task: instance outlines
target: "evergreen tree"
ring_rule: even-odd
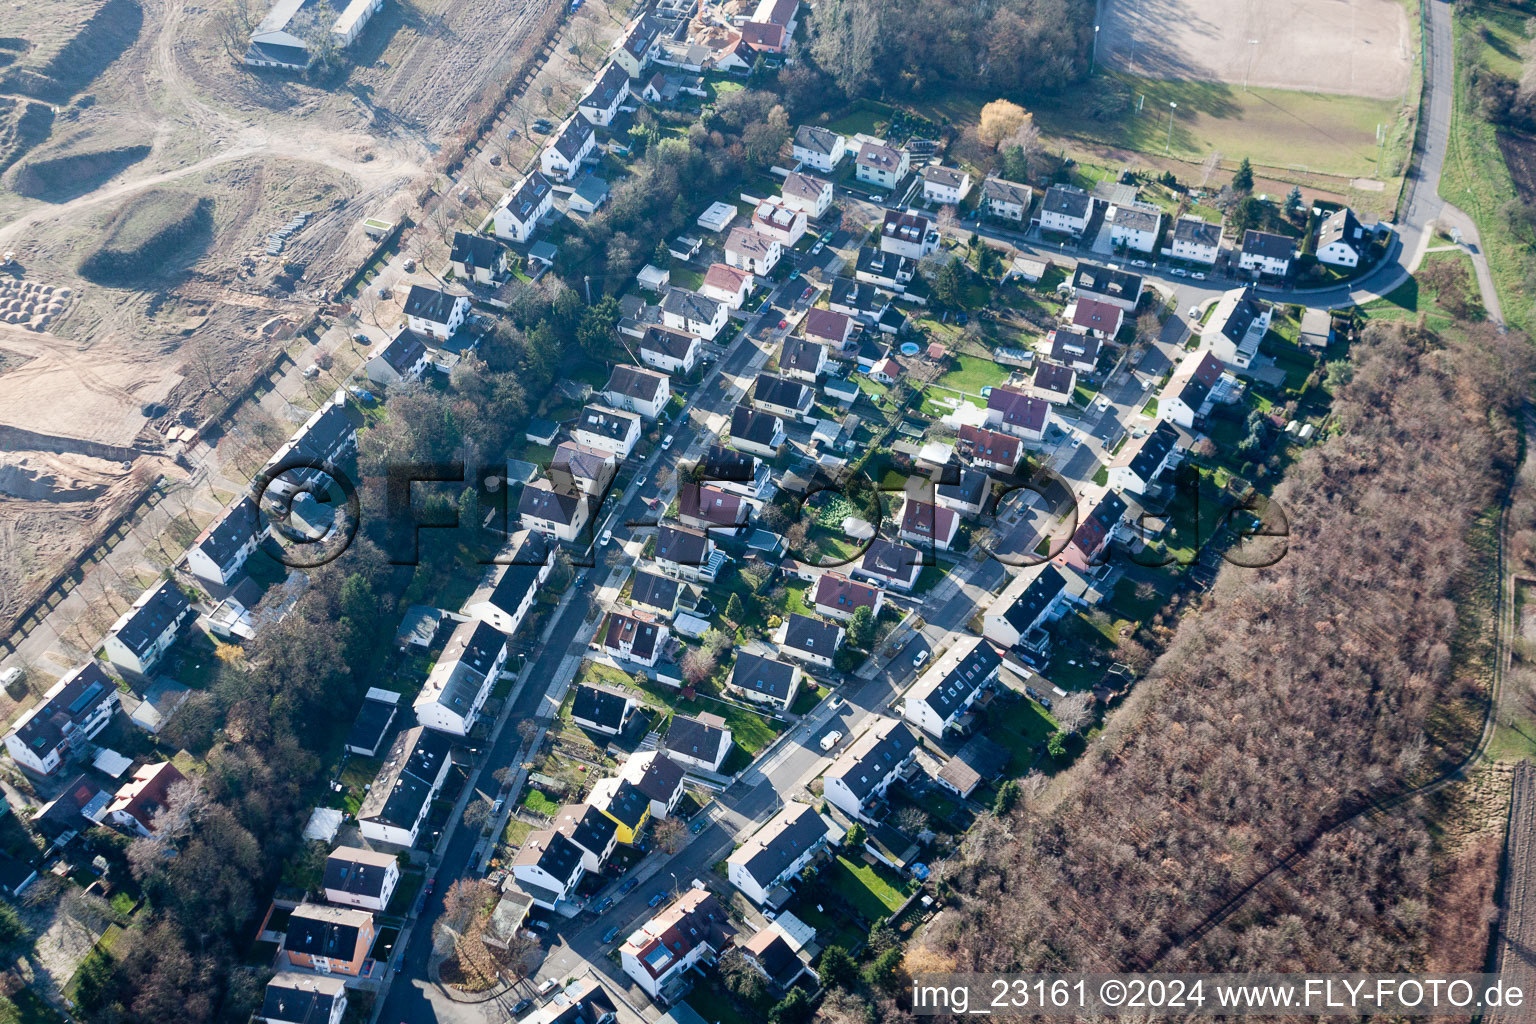
[[[846,631],[847,642],[854,647],[864,650],[868,650],[874,638],[874,626],[870,608],[861,606],[855,610],[850,619]]]
[[[1254,186],[1254,175],[1249,159],[1244,157],[1238,170],[1235,174],[1231,186],[1238,192],[1251,192]]]

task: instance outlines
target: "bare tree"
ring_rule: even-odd
[[[670,817],[659,822],[654,829],[656,840],[668,855],[676,853],[682,846],[686,838],[687,831],[686,827],[681,820],[675,817]]]
[[[1085,691],[1077,691],[1058,699],[1053,710],[1054,715],[1061,729],[1071,735],[1078,732],[1091,721],[1093,696]]]

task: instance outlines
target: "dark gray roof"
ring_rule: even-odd
[[[528,485],[523,488],[518,505],[519,514],[564,525],[569,525],[578,519],[578,511],[587,499],[582,495]]]
[[[1051,604],[1066,586],[1066,580],[1054,566],[1047,565],[1042,570],[1003,614],[1003,618],[1021,634],[1033,627],[1047,606]]]
[[[346,739],[346,747],[366,751],[366,757],[376,753],[397,712],[398,704],[365,698]]]
[[[825,820],[809,805],[793,804],[782,811],[750,838],[738,852],[749,874],[760,883],[766,883],[778,878],[787,868],[826,837],[830,830]]]
[[[450,754],[450,739],[446,734],[418,726],[403,731],[385,756],[385,763],[358,811],[358,820],[374,820],[386,825],[409,829],[415,826],[425,805],[433,797],[433,787]]]
[[[801,199],[814,200],[818,199],[824,194],[829,183],[821,178],[801,172],[791,172],[786,178],[781,189],[781,193],[786,196],[794,196]]]
[[[1071,186],[1053,185],[1045,194],[1042,204],[1042,211],[1050,212],[1077,219],[1087,216],[1093,199],[1087,192]]]
[[[458,230],[454,235],[450,261],[463,264],[468,268],[496,269],[499,263],[500,255],[504,250],[501,244],[492,237]]]
[[[757,444],[770,445],[782,421],[776,416],[770,413],[757,411],[746,405],[738,405],[732,415],[730,434],[731,438],[738,438]]]
[[[403,375],[421,359],[427,348],[422,335],[406,326],[402,326],[396,336],[390,340],[378,355],[397,373]]]
[[[684,715],[674,715],[671,725],[662,742],[664,748],[673,752],[713,763],[719,754],[721,745],[727,741],[727,730]]]
[[[1164,420],[1138,441],[1133,441],[1134,449],[1129,453],[1122,452],[1122,456],[1129,455],[1124,464],[1140,479],[1150,482],[1155,472],[1178,442],[1178,431]]]
[[[65,726],[77,725],[91,716],[102,703],[115,698],[117,693],[116,685],[95,660],[80,665],[61,680],[42,703],[27,713],[25,721],[15,729],[19,740],[41,758],[59,746],[65,735]]]
[[[981,193],[983,200],[1015,204],[1019,205],[1027,210],[1032,201],[1032,191],[1030,186],[998,178],[987,178],[982,182]]]
[[[840,778],[843,782],[861,802],[900,764],[916,749],[919,743],[911,729],[901,722],[880,716],[873,727],[850,746],[827,771],[827,778]]]
[[[788,701],[791,688],[796,678],[796,666],[762,656],[743,651],[738,653],[732,672],[731,683],[738,688],[771,697],[782,703]]]
[[[874,286],[867,282],[859,282],[851,278],[839,277],[834,280],[829,302],[835,306],[841,306],[872,314],[884,305],[879,300]]]
[[[656,608],[675,609],[682,585],[677,580],[653,572],[639,571],[632,578],[630,600],[633,604]]]
[[[538,586],[538,575],[553,556],[554,547],[546,536],[535,531],[528,531],[513,554],[510,563],[500,566],[497,570],[500,574],[485,598],[508,614],[520,607],[527,594]]]
[[[1070,395],[1075,380],[1075,371],[1068,367],[1048,362],[1042,360],[1037,364],[1032,381],[1034,387],[1056,394]]]
[[[490,670],[505,650],[507,636],[485,622],[471,619],[460,624],[451,636],[437,664],[441,666],[448,662],[452,667],[435,702],[453,710],[470,708],[486,684]]]
[[[923,169],[923,177],[925,181],[956,188],[961,186],[966,176],[964,172],[941,165],[929,165]]]
[[[686,359],[689,352],[700,343],[696,337],[659,327],[648,327],[640,342],[640,350],[650,350],[678,360]]]
[[[589,404],[583,409],[577,424],[577,428],[617,441],[621,441],[627,438],[640,419],[636,414]]]
[[[972,648],[955,665],[936,680],[924,698],[940,719],[947,719],[954,710],[963,705],[1000,666],[1001,658],[989,643],[977,638]]]
[[[259,531],[260,527],[255,502],[249,497],[242,497],[205,530],[198,544],[198,548],[220,567],[226,570],[235,553]]]
[[[655,371],[641,368],[626,364],[614,366],[604,390],[648,402],[655,400],[666,381],[666,376]]]
[[[1101,342],[1099,338],[1085,331],[1064,326],[1056,328],[1051,350],[1051,359],[1060,363],[1077,362],[1096,362]]]
[[[260,61],[278,64],[287,67],[306,69],[314,59],[309,50],[303,47],[251,41],[245,56],[245,61]]]
[[[655,554],[657,558],[681,565],[702,565],[706,562],[710,539],[705,532],[667,523],[659,527]]]
[[[1173,241],[1208,247],[1219,246],[1222,232],[1221,225],[1211,223],[1189,216],[1178,218],[1175,224],[1173,234]]]
[[[1240,344],[1254,321],[1263,315],[1265,308],[1256,298],[1252,287],[1246,287],[1234,306],[1232,311],[1221,327],[1221,333],[1235,343]]]
[[[556,820],[556,830],[586,851],[598,856],[605,854],[618,828],[617,822],[589,804],[564,806]]]
[[[616,63],[610,62],[580,102],[584,105],[589,105],[601,110],[607,110],[617,102],[620,96],[627,88],[629,80],[628,74]]]
[[[701,463],[704,482],[712,482],[751,483],[755,478],[759,459],[752,454],[737,451],[715,443],[710,447]]]
[[[821,656],[832,656],[837,649],[840,627],[815,618],[792,612],[787,621],[784,647],[794,650]]]
[[[801,410],[809,407],[811,394],[802,383],[767,373],[759,373],[754,382],[752,394],[755,401],[780,407]]]
[[[539,171],[534,171],[522,180],[515,191],[509,195],[504,207],[522,222],[528,222],[542,203],[551,195],[552,185]]]
[[[179,589],[168,581],[160,580],[149,592],[143,604],[130,611],[126,620],[114,629],[116,638],[142,659],[167,629],[190,608],[190,601]]]
[[[901,276],[910,276],[916,271],[915,262],[909,257],[887,252],[874,246],[862,246],[859,251],[856,262],[856,273],[869,275],[880,279],[894,282]]]
[[[1083,262],[1079,264],[1074,274],[1072,285],[1075,290],[1127,301],[1134,301],[1141,292],[1144,282],[1140,275],[1095,264]]]
[[[627,695],[605,688],[584,684],[578,687],[572,703],[572,718],[592,723],[617,732],[623,725],[625,710],[632,698]]]
[[[267,986],[260,1016],[271,1024],[328,1024],[337,998],[344,990],[343,982],[336,979],[291,972],[280,974],[270,980]]]
[[[346,847],[341,847],[331,852],[326,860],[323,877],[323,889],[345,892],[354,896],[376,898],[382,897],[388,871],[386,861],[392,863],[393,858],[370,851]]]
[[[1358,242],[1364,230],[1350,208],[1341,208],[1329,215],[1320,225],[1317,247],[1320,249],[1336,241],[1342,241],[1352,245]]]
[[[404,309],[405,315],[419,317],[433,323],[446,324],[459,297],[422,285],[412,285],[408,294]]]
[[[658,37],[662,28],[660,22],[646,14],[641,17],[624,41],[623,46],[626,52],[637,59],[641,59]]]
[[[582,857],[582,850],[563,834],[557,831],[548,832],[536,864],[555,878],[568,881],[579,867]],[[519,884],[524,884],[520,879]]]
[[[634,656],[647,661],[654,657],[662,628],[652,621],[612,611],[608,617],[608,624],[604,639],[604,648],[618,653],[626,644]]]
[[[1159,225],[1161,217],[1160,211],[1131,205],[1116,206],[1114,222],[1117,226],[1127,230],[1142,231],[1155,231]]]
[[[904,582],[915,579],[921,570],[921,554],[916,550],[907,546],[876,538],[871,542],[860,565],[861,571],[887,578],[898,579]]]
[[[825,361],[825,347],[806,338],[792,337],[785,340],[780,358],[780,364],[782,368],[808,373],[819,372]]]
[[[557,447],[550,464],[551,476],[560,479],[556,474],[567,474],[574,480],[599,480],[606,471],[605,467],[614,462],[614,454],[570,441],[562,443]]]
[[[982,505],[989,494],[990,479],[985,472],[968,467],[964,467],[959,470],[958,475],[954,482],[940,484],[937,488],[938,495],[950,500],[969,505]]]
[[[1242,253],[1274,259],[1290,259],[1295,255],[1296,241],[1290,237],[1273,233],[1249,229],[1244,232],[1242,243]]]
[[[359,911],[337,914],[337,908],[304,904],[291,913],[284,946],[288,952],[328,958],[345,962],[355,959],[361,931],[359,924],[353,922],[354,915],[367,913]]]
[[[670,288],[663,301],[663,311],[691,320],[708,323],[714,321],[722,304],[695,291],[679,288]]]
[[[794,138],[794,146],[815,152],[825,156],[830,156],[836,144],[838,134],[828,129],[818,126],[801,125],[797,128]]]
[[[593,134],[593,126],[579,113],[569,119],[551,144],[552,148],[569,162],[574,162],[583,147]]]
[[[671,799],[684,777],[684,769],[664,753],[657,751],[650,755],[641,754],[636,756],[648,759],[634,784],[638,791],[649,799],[665,803]],[[635,774],[632,768],[625,773],[632,778]]]

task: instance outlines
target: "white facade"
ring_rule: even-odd
[[[560,129],[555,138],[541,152],[541,169],[545,176],[560,181],[568,181],[573,178],[584,160],[595,147],[596,137],[591,127],[580,114],[576,114]]]
[[[547,179],[539,172],[532,172],[504,197],[493,212],[493,232],[497,237],[519,243],[530,242],[540,220],[552,210],[554,192]]]
[[[730,306],[709,298],[707,304],[678,302],[674,304],[664,304],[662,308],[662,322],[665,327],[697,335],[707,340],[713,340],[725,326],[729,319]]]
[[[972,180],[969,173],[940,167],[926,169],[924,174],[923,197],[925,201],[939,204],[958,205],[968,194],[972,186]]]
[[[831,172],[847,153],[847,141],[845,137],[827,129],[802,127],[796,134],[793,150],[793,157],[798,163],[826,173]]]
[[[869,141],[862,146],[856,158],[856,177],[859,181],[885,189],[893,189],[910,171],[910,154],[904,149],[894,149]]]
[[[917,746],[908,727],[899,720],[878,716],[875,724],[848,747],[823,776],[824,796],[829,802],[854,818],[867,821],[870,806],[885,795],[889,788],[915,759]]]
[[[782,200],[785,205],[802,212],[811,220],[816,220],[823,216],[830,207],[834,196],[834,190],[832,182],[795,171],[788,176],[782,189]]]
[[[163,580],[145,591],[115,623],[103,642],[104,653],[112,664],[132,672],[147,674],[153,670],[174,642],[182,625],[194,613],[189,603],[181,593],[165,590],[175,585]],[[125,630],[132,630],[134,643],[124,641]]]
[[[385,910],[401,876],[397,859],[393,856],[374,853],[366,850],[343,847],[332,853],[327,863],[325,895],[327,902],[378,912]],[[330,883],[345,885],[350,875],[360,867],[365,872],[372,870],[381,877],[378,895],[353,892],[347,888],[333,887]],[[338,872],[337,868],[343,868],[345,873]]]
[[[759,276],[766,276],[776,266],[782,255],[782,245],[777,239],[743,226],[732,229],[724,249],[727,265],[749,271]]]
[[[1214,264],[1220,251],[1220,225],[1212,225],[1197,218],[1187,216],[1179,219],[1174,228],[1170,253],[1174,258],[1209,265]]]
[[[586,407],[572,432],[572,439],[578,443],[601,450],[613,452],[620,459],[628,458],[641,434],[641,421],[640,416],[612,409],[594,405]],[[615,425],[615,429],[623,432],[615,438],[596,428],[610,424]]]
[[[250,556],[269,532],[269,527],[260,521],[253,502],[248,498],[242,498],[205,529],[186,553],[186,564],[189,571],[205,581],[226,586],[237,576]]]
[[[71,751],[93,738],[106,727],[119,705],[119,693],[114,683],[94,661],[75,668],[46,692],[42,701],[17,717],[4,737],[6,748],[18,763],[41,775],[51,774],[59,768]]]
[[[463,324],[470,308],[470,298],[461,295],[455,297],[446,320],[429,319],[418,315],[407,315],[407,323],[409,328],[420,333],[427,334],[441,341],[447,341]]]
[[[1146,253],[1154,252],[1161,230],[1161,212],[1130,207],[1112,206],[1109,213],[1112,244]]]
[[[753,214],[752,223],[754,230],[777,242],[784,248],[793,247],[804,235],[807,229],[807,217],[803,211],[786,203],[781,197],[770,197],[760,202]]]

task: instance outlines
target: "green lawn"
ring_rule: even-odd
[[[858,101],[847,114],[831,122],[826,126],[832,131],[849,136],[860,134],[881,135],[883,126],[889,122],[891,115],[891,110],[888,106],[871,101]]]
[[[830,692],[830,688],[821,684],[812,685],[805,682],[798,693],[791,709],[792,713],[799,715],[803,715],[807,713],[823,700]]]
[[[1050,661],[1043,675],[1052,683],[1066,691],[1086,690],[1101,681],[1107,671],[1114,652],[1114,645],[1079,613],[1069,613],[1051,627],[1054,642]],[[1090,663],[1096,660],[1101,664],[1095,666]]]
[[[788,595],[785,611],[788,615],[796,613],[808,616],[814,616],[818,614],[811,602],[809,592],[811,584],[802,580],[796,579],[786,584]]]
[[[1033,764],[1041,746],[1058,725],[1041,706],[1032,700],[1024,698],[1012,702],[1000,710],[988,713],[987,737],[1010,751],[1011,757],[1006,771],[1011,776],[1021,775]]]
[[[1400,101],[1261,88],[1245,91],[1228,84],[1208,81],[1147,79],[1117,72],[1099,72],[1121,82],[1129,95],[1123,117],[1101,120],[1083,116],[1082,96],[1073,90],[1037,102],[1032,108],[1043,133],[1095,142],[1161,156],[1166,148],[1176,158],[1198,163],[1214,151],[1223,154],[1223,164],[1234,168],[1245,155],[1256,165],[1351,177],[1377,177],[1377,125],[1391,125],[1381,178],[1396,179],[1408,150]],[[1169,129],[1170,103],[1176,103],[1169,147]]]
[[[548,817],[554,817],[558,812],[561,805],[548,797],[542,791],[529,787],[524,793],[521,801],[522,805],[535,813]]]
[[[643,677],[637,679],[611,667],[588,661],[584,662],[576,682],[593,682],[608,686],[635,689],[645,694],[651,704],[671,708],[677,712],[692,716],[702,712],[718,714],[725,719],[732,732],[736,748],[744,751],[748,761],[771,742],[782,729],[782,725],[758,712],[718,698],[700,689],[693,700],[684,699],[681,692],[655,683]],[[729,757],[722,771],[733,771]],[[731,757],[736,755],[734,748]]]
[[[865,919],[872,922],[886,916],[899,907],[906,896],[898,887],[902,884],[888,869],[839,855],[836,861],[828,864],[823,870],[824,876],[839,893],[846,898]]]
[[[532,824],[517,818],[510,818],[504,830],[501,841],[506,845],[519,846],[534,829]]]
[[[672,286],[693,290],[697,290],[703,283],[704,273],[686,266],[674,265],[670,271],[670,282]]]
[[[1459,318],[1440,306],[1440,296],[1434,287],[1414,277],[1407,280],[1387,294],[1360,307],[1367,317],[1373,320],[1392,321],[1416,321],[1420,313],[1424,315],[1427,326],[1434,330],[1441,330],[1454,324]],[[1425,265],[1435,262],[1452,262],[1458,267],[1462,287],[1475,297],[1478,292],[1470,257],[1459,251],[1445,251],[1425,254]]]
[[[978,396],[983,387],[994,387],[1007,383],[1011,371],[990,359],[966,355],[953,357],[958,365],[941,376],[935,383],[940,386]]]

